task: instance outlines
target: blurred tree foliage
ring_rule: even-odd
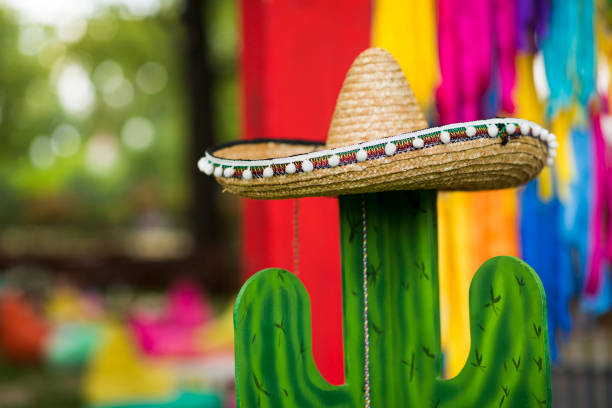
[[[186,211],[191,193],[186,175],[192,163],[186,161],[189,132],[185,93],[184,31],[180,19],[180,2],[166,1],[156,15],[135,18],[122,7],[110,7],[99,10],[86,24],[84,33],[73,38],[84,27],[35,26],[20,24],[12,12],[0,9],[0,221],[4,225],[54,225],[71,226],[90,231],[146,223],[161,223],[180,226],[188,223]],[[205,34],[218,80],[214,89],[216,130],[227,140],[236,136],[235,22],[233,2],[215,1],[208,4],[212,10]]]
[[[237,26],[236,6],[237,2],[224,0],[212,0],[207,3],[208,9],[206,25],[207,30],[205,34],[210,55],[211,69],[216,78],[216,82],[213,91],[215,127],[216,138],[218,142],[228,142],[236,139],[239,133],[238,108],[238,82],[236,78],[237,52]]]

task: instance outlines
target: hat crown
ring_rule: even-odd
[[[338,98],[330,126],[326,145],[331,148],[354,144],[423,129],[428,127],[423,113],[396,59],[387,51],[381,48],[371,48],[362,52],[355,60],[348,71]]]

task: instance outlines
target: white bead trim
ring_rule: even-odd
[[[385,146],[385,154],[388,156],[392,156],[396,153],[397,149],[397,148],[396,144],[392,142],[388,142]]]
[[[296,171],[297,170],[295,165],[294,163],[290,163],[286,166],[285,171],[288,174],[294,174]]]
[[[307,159],[302,162],[302,170],[305,172],[312,172],[314,168],[313,163],[309,160]]]
[[[487,131],[489,136],[492,137],[497,137],[498,133],[499,135],[499,130],[496,124],[489,124],[487,127]]]
[[[335,155],[330,156],[328,160],[328,164],[330,167],[334,167],[338,166],[340,162],[340,158],[338,155],[334,154]]]
[[[269,166],[263,170],[263,177],[265,178],[269,178],[273,176],[274,174],[274,173],[273,169]]]
[[[316,169],[327,168],[386,157],[436,145],[460,142],[469,139],[490,137],[527,136],[538,137],[547,147],[548,153],[547,164],[551,164],[558,144],[554,135],[532,122],[520,119],[508,118],[497,118],[485,120],[454,124],[437,127],[332,149],[324,149],[309,153],[280,158],[260,160],[234,160],[221,158],[214,156],[214,150],[205,154],[198,162],[198,168],[207,175],[214,174],[215,177],[241,177],[246,180],[255,178],[279,176],[301,172],[310,172]]]
[[[358,162],[365,162],[363,161],[367,160],[368,156],[367,152],[362,148],[363,149],[359,149],[356,154],[356,158]]]
[[[225,168],[223,172],[223,175],[225,178],[229,178],[233,176],[235,172],[234,168],[232,167],[227,167],[229,168]]]
[[[441,141],[445,144],[448,144],[451,140],[451,136],[449,132],[444,130],[440,133],[440,137]]]

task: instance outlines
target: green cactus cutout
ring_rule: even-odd
[[[454,379],[441,379],[441,355],[439,319],[436,191],[399,191],[364,195],[367,214],[368,273],[371,407],[459,408],[486,407],[542,408],[551,406],[550,371],[544,290],[539,279],[529,266],[517,258],[506,256],[492,258],[481,266],[472,281],[470,289],[470,313],[471,349],[464,368]],[[246,282],[239,294],[234,311],[237,395],[239,407],[364,407],[363,273],[362,196],[340,196],[345,372],[345,385],[332,386],[320,374],[312,358],[310,308],[307,291],[294,275],[282,269],[267,269],[259,272]]]

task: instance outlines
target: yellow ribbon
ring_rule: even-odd
[[[374,4],[374,14],[372,32],[372,45],[387,49],[398,61],[417,99],[426,113],[433,103],[433,91],[439,77],[435,6],[435,0],[377,0]]]

